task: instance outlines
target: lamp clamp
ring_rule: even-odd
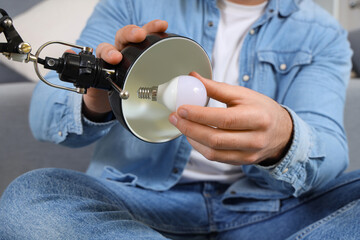
[[[0,34],[4,33],[7,43],[0,43],[0,52],[10,60],[22,62],[33,62],[35,71],[40,80],[52,87],[70,91],[82,94],[86,93],[88,88],[92,87],[101,89],[110,90],[114,89],[118,92],[121,99],[127,99],[130,95],[125,91],[123,91],[115,82],[116,76],[115,66],[108,64],[102,60],[94,56],[92,48],[60,41],[50,41],[39,47],[35,54],[31,54],[32,46],[28,43],[23,41],[23,40],[14,27],[13,21],[9,16],[6,11],[0,8],[0,12],[1,16],[0,21]],[[40,57],[41,52],[47,47],[53,44],[64,45],[73,48],[80,49],[79,54],[66,52],[59,58],[45,57],[44,59]],[[46,80],[39,70],[39,64],[43,65],[44,68],[56,71],[59,75],[61,81],[72,83],[75,87],[71,88],[54,84]]]
[[[29,43],[24,42],[14,27],[13,22],[13,21],[9,16],[5,10],[1,9],[0,10],[1,17],[0,20],[0,33],[4,33],[7,43],[0,43],[0,52],[4,54],[8,59],[12,59],[16,61],[23,61],[27,59],[31,51],[31,47]]]
[[[0,51],[11,60],[21,61],[26,63],[33,62],[35,71],[40,80],[52,87],[83,94],[91,87],[109,91],[109,101],[113,114],[120,123],[135,136],[144,141],[155,143],[167,142],[181,135],[180,131],[168,122],[168,114],[175,109],[178,103],[173,99],[177,99],[178,83],[181,76],[185,75],[194,70],[206,78],[212,79],[211,62],[205,50],[196,42],[189,38],[170,33],[149,33],[143,41],[138,43],[131,43],[121,50],[122,60],[116,65],[111,65],[93,55],[93,49],[91,48],[60,41],[53,41],[45,43],[37,50],[35,54],[31,54],[31,45],[24,42],[13,26],[13,21],[4,10],[0,8],[0,32],[5,34],[7,43],[0,43]],[[40,54],[44,55],[43,50],[52,44],[63,45],[74,49],[80,53],[66,52],[59,58],[49,57],[40,57]],[[39,65],[51,70],[56,71],[61,81],[73,84],[73,89],[65,86],[56,85],[46,80],[39,70]],[[186,84],[182,77],[180,82]],[[192,91],[182,90],[188,93]],[[145,100],[150,99],[154,101]]]

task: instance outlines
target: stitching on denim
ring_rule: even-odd
[[[290,210],[310,201],[330,192],[337,189],[338,188],[343,186],[360,180],[360,177],[357,178],[353,178],[341,183],[337,185],[332,186],[331,188],[327,188],[324,190],[315,194],[311,195],[308,197],[304,197],[300,199],[301,200],[281,210],[281,212],[285,212]]]
[[[225,231],[241,227],[243,227],[260,222],[264,220],[268,219],[277,215],[278,214],[272,213],[270,213],[265,215],[254,217],[253,216],[250,220],[246,221],[241,221],[230,223],[219,225],[219,228],[222,228],[221,231]]]
[[[160,232],[163,232],[175,234],[182,234],[186,233],[197,234],[205,234],[210,232],[213,230],[217,231],[216,230],[217,225],[213,224],[212,217],[213,219],[213,214],[211,206],[211,200],[205,198],[203,194],[206,192],[206,184],[202,186],[201,194],[204,199],[206,206],[208,217],[208,224],[203,226],[194,227],[194,226],[188,227],[190,226],[178,226],[163,224],[157,224],[150,222],[146,218],[144,219],[139,218],[135,219],[146,225]]]
[[[356,177],[358,178],[352,178],[350,179],[340,183],[336,185],[331,186],[330,188],[326,188],[322,191],[321,192],[317,192],[317,194],[312,195],[309,197],[303,198],[301,202],[302,203],[304,203],[310,200],[314,199],[323,195],[338,188],[353,182],[360,181],[360,177]]]
[[[257,53],[257,55],[260,60],[265,61],[263,58],[260,59],[260,55],[258,54],[263,53],[267,53],[284,54],[289,54],[304,53],[311,56],[312,58],[312,52],[303,50],[297,50],[299,51],[294,50],[292,51],[276,50],[259,50]]]
[[[312,20],[306,20],[298,18],[298,16],[291,15],[290,18],[295,21],[308,24],[312,24],[312,25],[316,24],[316,25],[321,27],[325,29],[329,29],[334,31],[339,32],[339,29],[331,25],[326,25],[315,20],[316,19]]]
[[[251,221],[234,222],[234,223],[222,225],[222,227],[227,228],[234,228],[241,227],[265,220],[269,218],[277,216],[281,214],[286,211],[288,211],[299,206],[300,205],[312,200],[328,192],[336,189],[340,187],[349,183],[354,182],[360,180],[360,177],[356,179],[351,179],[334,186],[330,189],[326,189],[326,191],[322,192],[318,195],[314,195],[308,198],[306,198],[294,204],[290,207],[285,210],[280,211],[280,212],[267,215],[260,216],[252,218],[251,217]]]
[[[322,219],[314,223],[306,228],[293,239],[298,240],[300,240],[307,236],[307,235],[320,226],[325,223],[328,222],[341,214],[345,212],[351,208],[359,202],[360,200],[356,200],[352,202],[339,209],[333,213]]]

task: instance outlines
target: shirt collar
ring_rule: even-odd
[[[277,13],[284,17],[288,17],[289,16],[293,13],[299,10],[299,3],[303,0],[269,0],[269,4],[268,5],[267,10],[273,13],[273,14],[277,14]]]
[[[298,4],[303,0],[268,0],[269,2],[267,9],[269,13],[275,14],[279,13],[281,16],[286,17],[290,16],[292,13],[298,11],[299,9]],[[217,0],[210,0],[212,6],[216,8],[216,4]]]

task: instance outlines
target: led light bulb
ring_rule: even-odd
[[[158,86],[154,86],[150,88],[142,87],[138,89],[138,98],[145,99],[150,99],[157,102],[162,104],[166,107],[172,112],[175,112],[179,106],[187,104],[189,105],[206,106],[208,100],[207,95],[206,89],[201,81],[194,77],[185,75],[181,75],[165,83]]]

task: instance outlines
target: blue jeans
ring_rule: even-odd
[[[345,174],[331,182],[326,189],[306,197],[282,199],[278,212],[237,212],[225,208],[220,200],[222,195],[228,186],[223,184],[209,183],[180,184],[165,192],[159,192],[148,190],[106,179],[98,179],[76,171],[57,169],[40,169],[25,174],[16,179],[5,191],[0,201],[0,240],[51,239],[71,240],[92,239],[127,239],[219,239],[223,240],[246,239],[360,239],[360,171]]]

